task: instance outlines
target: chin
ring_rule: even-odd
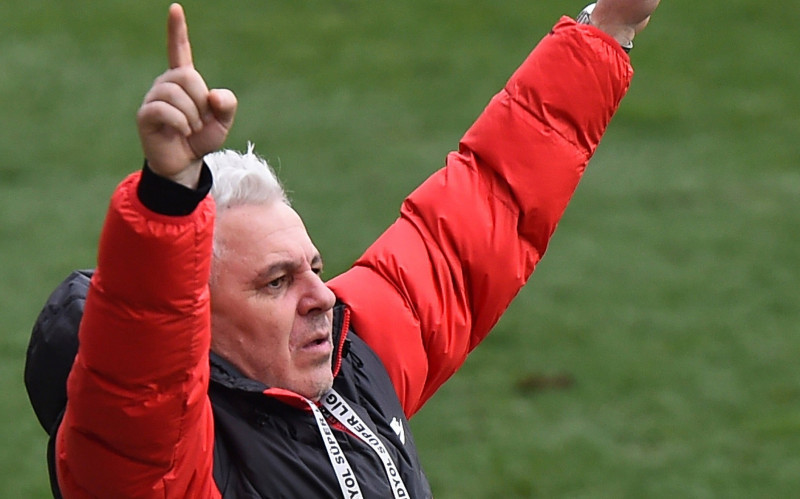
[[[327,391],[331,389],[333,382],[333,377],[329,375],[329,378],[324,380],[321,379],[313,384],[314,385],[309,386],[305,393],[300,393],[304,396],[314,401],[318,401]]]

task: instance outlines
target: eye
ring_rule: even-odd
[[[284,275],[267,282],[263,287],[264,289],[269,290],[277,290],[283,287],[289,280],[288,276]]]
[[[322,266],[316,266],[311,269],[313,273],[319,276],[323,273],[323,269]]]

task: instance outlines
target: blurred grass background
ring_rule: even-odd
[[[637,76],[538,269],[489,339],[412,422],[429,478],[437,498],[556,497],[793,497],[800,488],[800,310],[798,306],[800,202],[800,67],[800,11],[793,2],[665,0],[632,54]],[[249,139],[277,167],[325,259],[328,277],[346,268],[394,218],[403,196],[442,164],[444,156],[538,40],[565,14],[574,15],[584,4],[575,1],[461,0],[388,2],[330,1],[185,1],[197,66],[211,86],[227,86],[238,94],[241,109],[227,146],[242,149]],[[22,382],[23,359],[31,326],[50,290],[74,268],[91,267],[108,197],[116,183],[141,163],[133,116],[144,94],[164,66],[164,24],[168,2],[5,0],[0,5],[0,309],[5,327],[0,339],[0,496],[26,498],[48,497],[44,435],[29,406]]]

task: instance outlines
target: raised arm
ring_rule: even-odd
[[[68,382],[68,403],[55,445],[59,485],[65,497],[214,497],[219,495],[212,477],[213,422],[207,391],[209,377],[210,313],[208,286],[214,206],[206,195],[211,179],[202,166],[202,155],[221,146],[233,119],[237,101],[229,90],[208,90],[200,74],[194,69],[183,9],[175,3],[169,9],[168,42],[169,69],[155,80],[137,115],[142,146],[149,167],[123,181],[113,195],[100,239],[97,267],[90,286],[79,334],[80,346]],[[176,205],[189,209],[171,211]]]
[[[534,50],[463,137],[458,151],[448,155],[445,168],[436,173],[404,201],[399,218],[366,252],[349,271],[329,282],[336,295],[353,307],[352,325],[383,359],[409,417],[461,366],[469,352],[483,340],[523,285],[546,250],[551,237],[591,157],[630,83],[632,67],[621,45],[632,40],[627,37],[643,27],[657,2],[650,0],[600,0],[591,21],[614,27],[605,32],[564,17]]]

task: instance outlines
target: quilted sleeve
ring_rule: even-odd
[[[56,444],[56,462],[59,484],[65,497],[219,497],[212,476],[213,424],[207,393],[209,374],[210,317],[208,279],[214,206],[212,199],[206,199],[188,216],[168,216],[156,214],[142,205],[135,193],[140,173],[127,178],[114,193],[101,236],[97,267],[89,290],[79,334],[79,350],[68,380],[68,403]]]
[[[596,29],[564,17],[533,51],[465,134],[457,151],[448,154],[445,167],[433,175],[404,201],[398,220],[361,256],[350,270],[329,282],[335,293],[352,307],[354,330],[376,350],[386,365],[407,415],[412,415],[462,364],[469,352],[483,340],[529,277],[544,251],[591,157],[629,85],[633,73],[627,55],[611,37]]]

